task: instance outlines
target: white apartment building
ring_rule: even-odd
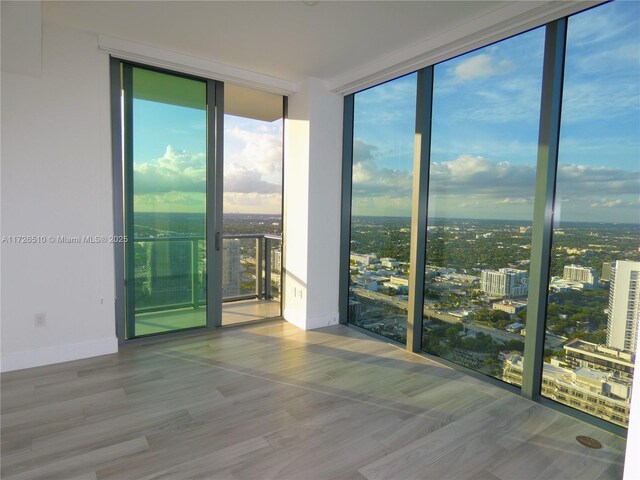
[[[508,297],[515,297],[526,296],[528,292],[528,273],[523,270],[508,268],[502,268],[497,271],[491,270],[483,270],[481,274],[481,289],[486,293],[497,296]]]
[[[609,298],[607,333],[607,344],[618,349],[635,352],[637,348],[638,336],[638,325],[640,321],[640,262],[634,261],[616,261],[611,270],[611,278]]]
[[[596,270],[595,269],[578,265],[565,265],[563,271],[563,279],[573,281],[581,282],[585,288],[597,288],[599,278]]]

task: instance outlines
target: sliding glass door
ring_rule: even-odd
[[[116,237],[124,240],[115,244],[117,330],[120,341],[155,335],[277,317],[281,315],[280,283],[282,240],[282,142],[284,102],[283,96],[111,59],[111,67],[115,229]]]
[[[207,82],[169,74],[125,64],[122,69],[124,100],[124,164],[125,194],[124,224],[127,241],[125,245],[126,305],[126,332],[128,338],[205,326],[207,322],[206,307],[206,264],[207,116]]]

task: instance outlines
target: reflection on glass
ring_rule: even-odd
[[[549,298],[547,308],[547,335],[542,383],[542,395],[621,426],[628,425],[634,362],[637,347],[640,298],[640,253],[637,248],[640,234],[638,202],[640,191],[640,57],[640,4],[633,2],[613,2],[576,15],[569,19],[568,30],[559,162],[558,167]]]
[[[222,324],[230,324],[280,316],[281,310],[280,281],[281,277],[282,187],[282,153],[283,97],[231,84],[225,84],[223,205],[222,294],[223,299]]]
[[[355,94],[352,187],[352,211],[350,249],[350,276],[348,322],[406,344],[411,205],[417,80],[415,73]]]
[[[504,374],[508,358],[523,358],[530,252],[544,37],[544,29],[537,29],[435,66],[434,81],[433,115],[426,254],[422,349],[493,377],[520,385],[522,380]]]
[[[127,300],[134,303],[135,318],[128,318],[126,322],[134,322],[133,337],[202,326],[206,325],[205,298],[206,259],[205,240],[206,135],[206,86],[204,82],[144,69],[128,67],[132,69],[133,123],[127,131],[131,133],[133,144],[133,168],[132,189],[127,192],[133,195],[133,211],[126,213],[126,223],[132,225],[126,249],[133,249],[131,270],[134,278],[134,297]]]

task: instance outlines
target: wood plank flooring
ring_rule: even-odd
[[[6,480],[29,479],[295,479],[453,479],[521,480],[536,479],[621,479],[625,440],[457,371],[339,325],[306,333],[281,320],[220,330],[209,334],[123,347],[119,354],[2,374],[1,477]],[[593,436],[605,446],[600,450],[588,449],[575,441],[577,435]]]

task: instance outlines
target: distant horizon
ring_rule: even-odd
[[[520,223],[532,225],[532,221],[519,219],[476,218],[466,217],[428,217],[429,222],[434,220],[439,221],[466,221],[497,222],[507,222]],[[592,221],[562,221],[559,225],[554,223],[554,228],[567,224],[609,225],[630,226],[640,227],[640,221],[636,223],[630,222],[614,222]],[[282,213],[249,213],[223,212],[223,216],[253,217],[279,217],[283,219]],[[411,220],[411,216],[399,215],[352,215],[352,218],[370,218]],[[144,214],[197,215],[206,216],[206,212],[160,212],[145,211],[141,212],[134,212],[134,216]]]
[[[504,222],[525,223],[529,225],[533,225],[533,222],[529,220],[515,219],[480,218],[462,217],[428,217],[428,222],[434,220],[449,220],[472,221],[485,221]],[[554,227],[556,228],[560,225],[565,224],[592,224],[615,225],[623,225],[636,226],[640,227],[640,221],[636,223],[628,222],[614,222],[592,221],[571,221],[568,220],[560,222],[560,224],[554,223]],[[352,218],[380,218],[391,219],[395,218],[411,220],[411,216],[399,215],[352,215]]]

